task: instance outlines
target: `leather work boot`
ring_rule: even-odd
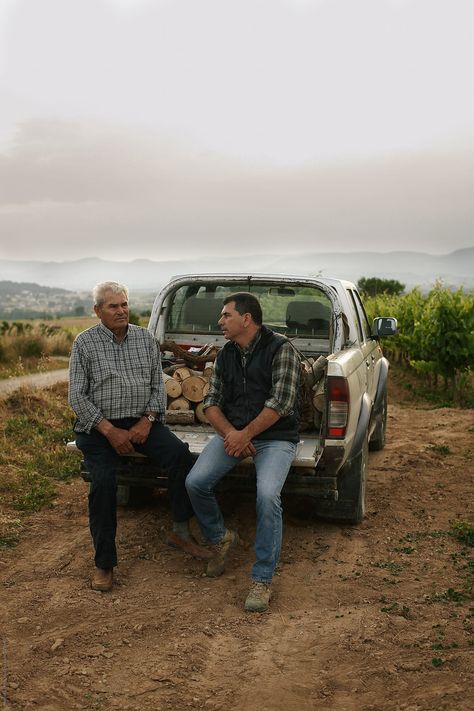
[[[108,569],[96,568],[94,575],[91,582],[91,589],[106,592],[112,590],[113,584],[113,568]]]
[[[220,542],[213,547],[213,556],[209,561],[206,571],[206,576],[211,577],[217,577],[224,573],[227,556],[231,548],[240,543],[240,539],[236,531],[233,531],[228,529]]]
[[[251,586],[247,597],[245,601],[244,609],[247,611],[258,612],[263,612],[268,609],[271,596],[271,584],[254,581]]]
[[[174,548],[179,549],[198,559],[209,559],[213,557],[213,553],[208,549],[198,544],[196,540],[192,537],[186,538],[181,537],[176,532],[172,532],[168,535],[167,544]]]

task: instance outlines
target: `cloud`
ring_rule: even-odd
[[[8,5],[2,55],[2,83],[6,91],[16,95],[15,103],[32,107],[28,118],[51,117],[86,121],[97,120],[150,128],[181,139],[187,136],[203,147],[251,160],[264,158],[278,165],[302,162],[309,157],[352,157],[429,145],[434,141],[470,130],[474,117],[474,95],[469,90],[474,54],[471,31],[474,14],[472,0],[413,0],[409,2],[382,0],[244,0],[225,2],[221,0],[179,0],[156,2],[133,0],[18,0]],[[3,132],[17,119],[7,103],[0,116]]]
[[[400,155],[384,159],[346,163],[314,162],[291,168],[275,168],[262,163],[247,164],[174,142],[154,132],[138,132],[96,123],[50,121],[23,123],[13,142],[0,154],[0,227],[3,257],[17,258],[27,253],[30,258],[59,259],[98,256],[120,259],[173,257],[182,254],[259,252],[268,248],[282,253],[315,248],[319,251],[421,249],[431,252],[445,252],[472,244],[473,210],[470,185],[474,184],[474,151],[466,147]]]

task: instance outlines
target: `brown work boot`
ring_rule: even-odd
[[[213,554],[210,550],[198,544],[196,540],[192,537],[186,538],[181,537],[176,532],[172,532],[168,535],[167,544],[174,548],[180,549],[198,559],[208,559],[212,558]]]
[[[91,582],[91,589],[106,592],[112,590],[113,584],[113,568],[105,569],[100,568],[96,568],[94,575]]]
[[[271,596],[271,585],[268,583],[253,581],[250,588],[247,598],[246,598],[244,607],[246,611],[259,612],[263,612],[268,609]]]
[[[237,532],[231,530],[227,530],[220,542],[213,546],[213,555],[207,566],[206,572],[206,576],[211,577],[217,577],[224,573],[227,556],[231,548],[241,542]]]

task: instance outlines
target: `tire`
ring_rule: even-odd
[[[329,521],[357,524],[364,519],[366,508],[366,487],[368,463],[368,438],[366,434],[360,454],[349,464],[345,466],[338,476],[338,501],[318,501],[316,513],[319,517]]]
[[[150,502],[153,494],[153,487],[144,487],[125,485],[117,485],[117,505],[124,506],[139,507],[145,505]]]
[[[385,392],[383,396],[382,405],[382,410],[379,416],[369,444],[369,449],[372,451],[379,451],[383,449],[385,445],[386,439],[387,411],[387,393]]]

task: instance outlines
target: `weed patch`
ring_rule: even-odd
[[[18,543],[21,529],[21,522],[19,518],[4,515],[0,515],[0,549],[10,548],[14,547]]]
[[[69,481],[77,472],[77,460],[66,452],[66,441],[72,437],[73,415],[67,403],[67,384],[62,383],[41,391],[23,388],[14,392],[0,407],[0,465],[4,473],[0,490],[2,503],[17,511],[28,513],[38,511],[44,507],[50,505],[56,494],[55,481]],[[5,540],[14,542],[15,536],[8,533],[2,535]]]
[[[450,527],[450,532],[453,537],[459,542],[464,545],[470,547],[474,546],[474,524],[473,524],[458,520],[451,522]]]
[[[450,447],[448,445],[440,444],[436,444],[432,445],[429,445],[426,449],[442,456],[447,456],[451,454],[452,454]]]
[[[474,599],[472,594],[468,591],[458,591],[453,588],[449,588],[445,591],[437,593],[433,593],[430,599],[436,602],[440,601],[443,602],[451,602],[460,603],[465,601]]]
[[[381,561],[379,562],[371,562],[370,565],[374,567],[390,571],[393,575],[397,576],[403,571],[404,565],[397,563],[393,561]]]
[[[396,601],[391,604],[380,608],[380,611],[387,614],[400,616],[407,619],[411,619],[411,615],[409,606],[404,605],[400,605]],[[380,599],[381,602],[386,602],[386,599],[383,595]]]

